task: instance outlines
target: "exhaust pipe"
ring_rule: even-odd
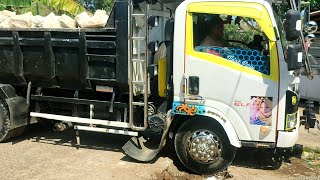
[[[59,122],[61,123],[56,123],[53,128],[54,132],[55,131],[61,132],[66,130],[74,126],[73,125],[71,122]]]

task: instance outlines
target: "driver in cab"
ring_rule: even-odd
[[[224,35],[224,22],[218,15],[214,15],[210,21],[208,21],[208,26],[209,30],[207,36],[201,41],[200,45],[203,46],[214,46],[223,47],[227,47],[229,46],[227,42],[225,41],[223,37]]]

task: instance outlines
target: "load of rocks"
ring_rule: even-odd
[[[53,13],[51,13],[45,17],[37,15],[38,16],[33,16],[31,12],[26,13],[18,15],[14,12],[5,10],[0,12],[0,28],[104,28],[106,25],[109,17],[106,12],[107,11],[101,10],[97,10],[93,16],[88,14],[86,11],[76,16],[74,19],[64,14],[62,16],[58,16]]]

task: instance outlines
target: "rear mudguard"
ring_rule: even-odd
[[[7,107],[9,111],[10,117],[11,125],[10,129],[14,129],[23,126],[30,124],[29,119],[29,106],[26,102],[26,99],[22,97],[16,95],[15,90],[11,85],[5,84],[0,84],[0,98],[2,101]]]
[[[132,137],[122,148],[127,155],[139,161],[146,162],[153,160],[165,145],[166,139],[172,121],[171,114],[171,110],[167,112],[166,124],[166,128],[163,132],[160,142],[151,142],[144,139],[143,136],[137,137]]]

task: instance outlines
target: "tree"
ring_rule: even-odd
[[[320,1],[318,0],[309,0],[310,4],[311,12],[315,11],[319,11],[320,9]]]
[[[111,12],[112,8],[114,4],[115,0],[96,0],[96,8],[98,9],[102,9],[108,11],[106,12]]]
[[[20,1],[12,0],[0,0],[0,10],[4,10],[9,7],[27,7],[31,5],[32,0],[18,0]]]
[[[66,12],[72,15],[76,15],[84,11],[85,11],[84,7],[83,7],[79,4],[76,2],[72,0],[33,0],[33,2],[37,2],[46,5],[46,6],[54,8],[54,9],[59,11]]]
[[[86,10],[85,9],[85,8],[75,1],[73,0],[0,0],[0,10],[4,10],[5,9],[17,12],[19,14],[24,13],[30,11],[34,14],[46,15],[50,13],[51,12],[58,14],[66,13],[72,16],[74,16]]]
[[[114,4],[115,0],[74,0],[78,3],[82,5],[88,10],[92,11],[93,13],[96,10],[101,9],[107,11],[109,13],[110,13]]]
[[[243,42],[248,44],[248,43],[252,41],[254,37],[254,35],[263,35],[263,34],[260,29],[261,29],[257,22],[254,20],[250,18],[246,18],[242,17],[238,19],[239,22],[236,22],[237,20],[233,21],[232,20],[230,24],[225,24],[224,27],[224,39],[229,40],[235,40]],[[229,44],[235,47],[238,47],[243,49],[247,49],[248,48],[244,45],[239,43],[229,42]]]

